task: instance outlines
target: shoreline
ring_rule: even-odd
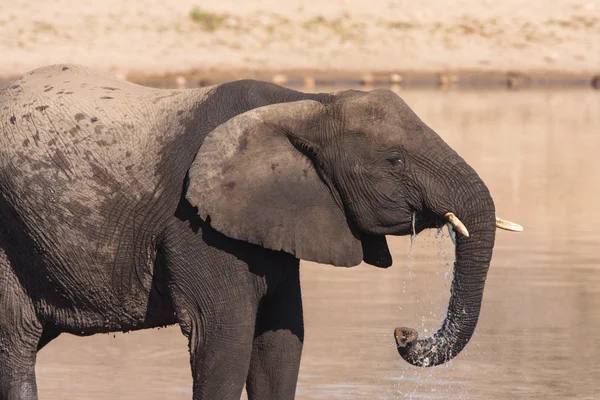
[[[141,85],[160,88],[190,88],[207,86],[242,79],[253,79],[270,82],[285,86],[310,90],[319,87],[359,87],[370,88],[391,87],[397,89],[533,89],[585,88],[600,89],[600,74],[582,73],[559,71],[482,71],[464,70],[442,71],[419,71],[415,70],[399,71],[379,71],[363,73],[349,70],[316,71],[312,70],[271,70],[239,69],[221,70],[204,68],[170,73],[134,72],[128,75],[123,73],[111,73],[119,78]],[[21,75],[4,76],[0,75],[0,87],[17,79]]]
[[[600,89],[600,74],[567,72],[563,71],[482,71],[464,70],[442,71],[419,71],[415,70],[399,71],[378,71],[365,73],[345,70],[317,71],[305,70],[225,70],[193,69],[185,72],[160,74],[146,73],[134,73],[130,75],[121,75],[120,77],[139,84],[156,87],[201,87],[241,79],[254,79],[272,82],[280,85],[312,89],[317,86],[372,87],[391,86],[405,88],[507,88],[511,89],[530,88],[590,87],[594,89]]]

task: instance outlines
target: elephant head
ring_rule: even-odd
[[[400,355],[412,365],[433,366],[449,361],[462,350],[473,333],[478,319],[486,277],[494,245],[496,224],[494,203],[487,188],[475,171],[409,108],[403,100],[391,91],[379,90],[370,92],[347,91],[334,95],[326,102],[307,100],[265,106],[237,116],[214,129],[206,138],[189,171],[187,199],[214,228],[226,235],[271,249],[288,252],[302,259],[342,266],[352,266],[364,261],[382,267],[392,265],[384,235],[406,235],[450,223],[457,232],[453,282],[447,315],[440,329],[430,338],[418,341],[414,330],[396,328],[396,338]]]

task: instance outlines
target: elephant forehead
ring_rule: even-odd
[[[407,135],[423,132],[424,124],[412,110],[408,107],[404,101],[394,94],[390,95],[386,92],[382,94],[365,95],[358,99],[350,100],[343,108],[344,127],[346,132],[359,133],[363,134],[368,138],[380,143],[392,146],[402,144],[398,142],[404,140]]]
[[[344,135],[345,139],[352,139],[350,143],[354,143],[357,137],[362,146],[369,148],[374,146],[378,148],[391,148],[405,145],[421,136],[424,128],[421,124],[416,124],[409,121],[399,121],[395,119],[384,118],[380,120],[369,123],[362,121],[352,123],[345,126]]]

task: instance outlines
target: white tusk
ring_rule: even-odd
[[[469,233],[467,229],[464,225],[455,214],[451,212],[447,212],[444,216],[457,232],[466,237],[469,237]]]
[[[502,229],[509,231],[518,232],[522,232],[524,228],[520,225],[509,221],[504,220],[500,218],[496,217],[496,227]]]

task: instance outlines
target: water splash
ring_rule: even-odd
[[[406,269],[408,281],[412,281],[412,273],[413,267],[412,269],[413,264],[411,256],[413,249],[414,244],[415,246],[417,236],[416,233],[415,223],[416,217],[416,212],[413,211],[411,221],[412,227],[412,231],[408,253],[408,260]],[[406,278],[403,281],[403,293],[406,294]]]
[[[410,314],[416,313],[412,319],[415,323],[415,327],[425,338],[436,332],[447,311],[454,256],[448,237],[455,243],[455,237],[452,229],[446,230],[443,225],[436,230],[426,230],[422,232],[417,243],[416,224],[416,216],[414,212],[411,220],[412,230],[408,252],[408,261],[404,268],[403,276],[402,297],[410,296],[411,307],[406,307],[398,306],[398,319],[405,320],[410,319]],[[461,382],[453,379],[450,371],[455,370],[451,362],[433,369],[403,369],[400,376],[395,376],[391,379],[397,382],[394,394],[390,393],[391,399],[410,398],[446,398],[450,394],[452,398],[463,398],[465,394],[465,389]],[[414,297],[415,290],[423,290],[423,288],[410,288],[417,280],[417,274],[426,274],[430,272],[437,281],[424,291],[424,295]]]
[[[417,239],[415,224],[416,216],[416,212],[414,212],[413,211],[411,220],[412,228],[412,233],[410,239],[410,245],[408,254],[409,264],[410,262],[410,258],[413,246],[416,242],[416,237]]]
[[[448,230],[448,232],[453,244],[456,246],[456,234],[454,230],[450,224],[446,224],[446,226]]]

